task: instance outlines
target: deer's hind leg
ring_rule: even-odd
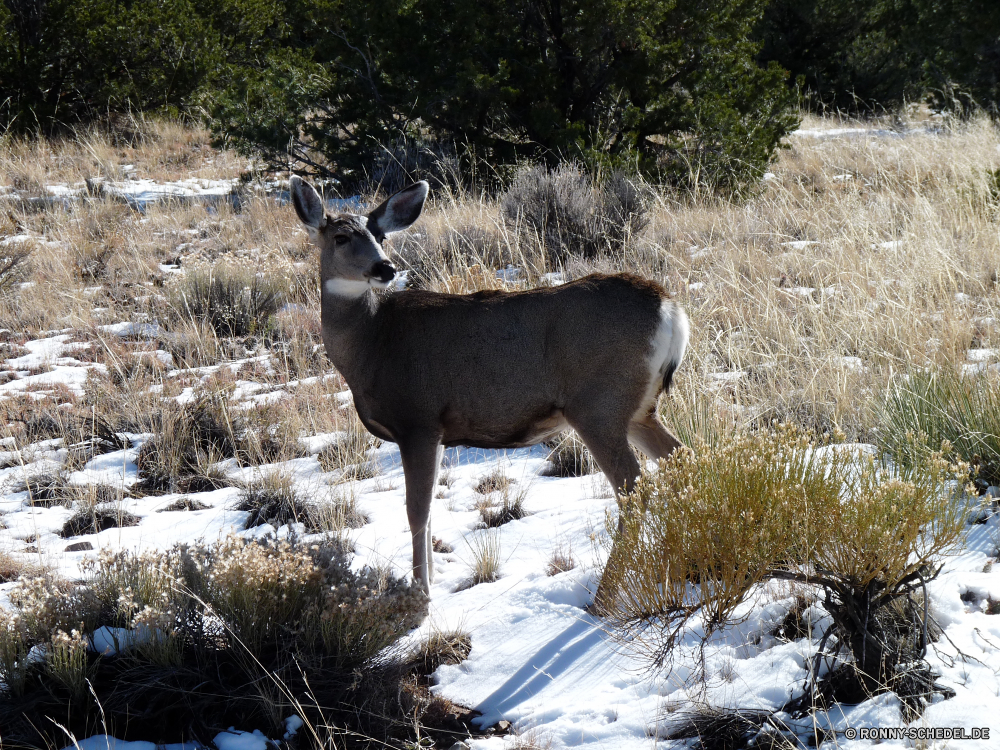
[[[629,444],[628,435],[629,427],[628,423],[614,425],[595,420],[591,423],[571,423],[614,488],[618,500],[632,491],[639,473],[639,464]],[[600,582],[589,610],[594,614],[600,615],[610,610],[613,585],[606,580],[616,581],[624,563],[617,540],[610,553]],[[625,514],[629,509],[620,506],[618,528],[619,536],[625,529]]]
[[[570,420],[570,424],[576,431],[611,484],[618,498],[632,491],[639,473],[639,464],[629,445],[627,425],[618,425],[603,423],[599,420],[591,420],[580,421]]]
[[[443,451],[437,435],[416,435],[402,439],[398,442],[403,466],[406,489],[406,510],[412,538],[412,559],[414,580],[428,593],[433,577],[433,568],[430,514],[432,501]]]
[[[678,439],[659,422],[655,415],[655,411],[651,409],[647,414],[633,419],[629,426],[628,435],[629,441],[649,458],[655,460],[666,458],[682,444]]]

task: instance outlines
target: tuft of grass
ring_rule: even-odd
[[[28,492],[28,505],[39,507],[52,507],[58,505],[69,507],[81,497],[83,488],[70,485],[64,475],[56,473],[39,473],[14,483],[10,488],[10,492]]]
[[[546,567],[546,575],[551,577],[571,570],[576,567],[576,562],[573,556],[571,546],[559,544],[553,549]]]
[[[600,469],[583,442],[574,431],[567,431],[551,443],[547,443],[552,449],[547,458],[550,466],[542,475],[560,477],[578,477],[598,473]]]
[[[434,629],[414,647],[407,659],[407,663],[410,669],[423,676],[428,676],[435,672],[443,664],[458,664],[467,659],[472,649],[472,643],[471,634],[460,628],[445,631]]]
[[[185,496],[178,499],[164,507],[158,510],[158,512],[179,511],[196,511],[209,509],[210,506],[194,498]]]
[[[341,491],[335,491],[330,499],[325,502],[318,502],[314,509],[317,524],[320,530],[340,535],[347,529],[360,528],[368,523],[370,519],[358,506],[356,494],[352,488]]]
[[[64,538],[90,534],[95,534],[108,529],[135,526],[139,525],[141,518],[119,507],[103,507],[91,506],[79,509],[65,522],[59,532],[60,536]]]
[[[8,583],[16,580],[25,575],[40,575],[42,571],[35,564],[26,562],[6,551],[0,551],[0,583]]]
[[[473,489],[477,493],[483,495],[487,495],[508,490],[513,482],[513,480],[506,476],[502,469],[498,469],[493,472],[481,478]]]
[[[269,472],[244,484],[240,492],[235,510],[249,512],[245,528],[251,528],[269,523],[276,528],[286,524],[302,523],[310,533],[321,529],[318,509],[301,498],[291,477],[281,472]]]
[[[343,481],[369,479],[379,475],[379,468],[377,462],[368,457],[369,451],[381,443],[368,432],[356,417],[349,421],[347,427],[335,441],[319,452],[318,459],[324,472],[340,472],[339,479]]]
[[[207,491],[233,485],[224,473],[212,467],[215,462],[234,457],[242,465],[256,465],[272,462],[297,450],[297,441],[280,432],[282,424],[281,412],[273,407],[241,409],[222,391],[209,391],[182,405],[171,402],[164,403],[153,419],[156,434],[140,448],[137,459],[139,481],[132,490],[148,494],[185,493]]]
[[[470,587],[484,583],[490,583],[499,580],[502,576],[501,539],[499,530],[494,528],[486,528],[473,535],[467,541],[472,555],[471,574],[464,587]]]
[[[876,434],[880,448],[898,460],[911,463],[924,457],[918,454],[928,447],[935,450],[947,445],[971,466],[982,489],[1000,483],[1000,376],[991,370],[963,375],[952,368],[933,368],[926,370],[914,370],[894,382],[881,406],[881,422]]]
[[[480,515],[482,526],[486,528],[495,528],[515,520],[519,520],[527,515],[524,505],[527,490],[523,489],[514,491],[511,483],[506,483],[501,490],[487,495],[477,504]],[[496,502],[499,495],[499,503]]]
[[[190,271],[172,291],[172,306],[180,316],[189,320],[205,320],[219,337],[241,337],[260,333],[268,327],[271,318],[286,301],[288,289],[281,281],[270,275],[264,275],[247,268],[226,264],[219,264],[210,268]]]

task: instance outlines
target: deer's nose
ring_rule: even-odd
[[[389,262],[381,261],[373,265],[371,273],[372,277],[377,279],[383,283],[388,283],[396,276],[396,270]]]

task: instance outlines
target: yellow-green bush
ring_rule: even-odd
[[[792,580],[824,590],[838,637],[852,652],[857,666],[872,682],[891,683],[889,652],[899,650],[865,622],[884,606],[911,593],[936,573],[936,559],[960,538],[968,508],[959,484],[948,481],[967,476],[967,466],[951,464],[940,455],[926,452],[923,460],[902,470],[845,447],[822,445],[791,426],[732,436],[709,448],[704,442],[676,452],[654,472],[643,476],[622,512],[623,523],[606,566],[596,605],[636,644],[646,647],[654,664],[663,665],[684,628],[697,616],[706,638],[732,620],[737,609],[761,583],[771,579]]]

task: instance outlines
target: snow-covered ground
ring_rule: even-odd
[[[504,719],[557,747],[641,749],[682,746],[659,738],[672,719],[698,703],[727,708],[775,710],[803,691],[815,641],[782,642],[771,634],[793,604],[789,590],[778,586],[766,589],[744,609],[741,622],[711,640],[705,654],[705,681],[698,679],[695,635],[684,642],[670,671],[650,674],[642,660],[622,647],[597,619],[586,612],[604,555],[606,512],[615,505],[602,475],[567,478],[544,477],[546,450],[487,451],[457,448],[446,451],[442,485],[433,505],[433,533],[454,551],[435,554],[436,574],[429,617],[420,630],[408,636],[415,641],[431,629],[461,628],[472,635],[472,650],[466,662],[441,667],[434,676],[434,693],[481,712],[484,729]],[[1000,599],[1000,566],[991,571],[1000,537],[1000,515],[970,527],[965,547],[947,561],[942,575],[929,586],[932,613],[946,633],[929,651],[928,659],[957,697],[932,704],[912,727],[989,727],[993,739],[924,745],[936,747],[992,748],[1000,737],[1000,616],[984,613],[987,598]],[[227,488],[191,496],[208,507],[202,511],[164,510],[178,495],[123,500],[124,508],[142,519],[138,525],[67,539],[56,534],[71,513],[63,507],[29,507],[26,493],[9,490],[18,478],[59,466],[67,450],[53,440],[21,453],[25,463],[0,470],[1,549],[36,559],[70,577],[78,576],[80,562],[100,549],[163,549],[195,539],[214,540],[243,528],[247,513],[231,510],[237,489]],[[356,551],[355,565],[390,563],[399,575],[410,568],[410,537],[406,522],[402,471],[396,446],[385,444],[372,456],[382,467],[377,477],[354,482],[353,490],[370,522],[351,533]],[[888,694],[797,723],[804,741],[818,728],[834,728],[838,734],[823,747],[868,747],[870,740],[848,740],[847,729],[904,726],[896,697]],[[28,353],[8,362],[17,372],[4,391],[32,377],[28,369],[46,365],[55,367],[45,375],[76,390],[92,364],[73,360],[74,345],[62,334],[26,343]],[[497,471],[513,481],[511,492],[523,493],[528,516],[493,530],[479,529],[476,484]],[[127,487],[136,481],[136,454],[146,435],[132,435],[132,448],[99,456],[71,475],[71,483],[100,482]],[[233,474],[248,478],[257,472],[280,470],[291,476],[305,496],[321,500],[335,492],[315,455],[269,466],[243,469],[224,463]],[[467,587],[477,537],[495,534],[501,548],[502,576],[497,582]],[[545,570],[555,550],[572,557],[577,567],[551,577]],[[262,736],[231,734],[217,740],[218,747],[231,740],[240,748],[264,747]],[[96,737],[81,745],[85,749],[147,750]],[[247,400],[259,398],[265,386],[237,380],[237,389]],[[509,740],[497,737],[470,742],[481,750],[500,750]],[[319,451],[330,436],[303,436],[308,451]],[[288,535],[290,529],[265,526],[239,533]],[[985,364],[995,353],[973,349],[969,361]],[[90,542],[94,551],[64,551],[76,542]],[[913,747],[909,740],[884,741],[884,747]],[[6,584],[0,586],[0,603],[6,603]],[[35,394],[46,384],[33,380]],[[238,380],[241,364],[231,363]],[[336,400],[346,406],[349,393]]]

